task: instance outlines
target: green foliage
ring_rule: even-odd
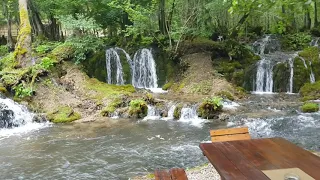
[[[8,54],[9,52],[8,51],[8,47],[6,45],[2,45],[1,47],[0,45],[0,57],[2,57]]]
[[[84,32],[92,31],[93,30],[98,30],[96,31],[102,30],[99,24],[96,23],[95,19],[94,19],[91,17],[87,17],[83,14],[75,13],[77,14],[70,15],[72,14],[66,15],[60,15],[58,18],[60,21],[63,27],[68,30],[78,30]]]
[[[41,44],[37,45],[36,45],[35,49],[34,49],[37,54],[42,55],[43,55],[50,52],[58,46],[62,44],[59,42],[41,42]]]
[[[222,98],[220,97],[214,97],[210,98],[205,98],[201,104],[198,109],[199,116],[203,118],[210,119],[212,119],[216,117],[217,112],[221,111],[223,107]]]
[[[47,116],[48,120],[49,120],[54,123],[68,123],[72,122],[81,118],[81,115],[73,110],[71,107],[66,106],[62,106],[52,112],[48,113]]]
[[[301,108],[301,111],[305,113],[309,113],[318,112],[319,110],[319,104],[313,103],[307,102],[309,103],[305,103]]]
[[[32,87],[28,87],[25,85],[21,83],[22,84],[18,84],[18,85],[13,87],[13,89],[15,92],[15,97],[21,98],[30,97],[33,95],[33,91],[34,92]]]
[[[317,82],[313,84],[309,83],[306,83],[300,90],[300,94],[302,98],[303,101],[314,100],[320,99],[320,81],[317,81]]]
[[[320,52],[318,47],[307,47],[309,48],[305,48],[303,51],[299,52],[299,56],[300,56],[306,59],[307,60],[314,62],[319,60],[319,54]]]
[[[104,46],[104,44],[103,39],[92,36],[86,36],[82,37],[76,37],[70,38],[65,42],[66,46],[71,46],[73,50],[74,51],[72,55],[73,59],[75,62],[77,64],[85,60],[90,53],[94,53],[96,52]]]
[[[311,35],[304,33],[296,33],[294,34],[290,34],[283,36],[282,41],[283,48],[286,50],[301,50],[309,45],[309,42],[310,44],[312,38]]]
[[[147,116],[148,112],[148,107],[146,102],[142,99],[134,99],[136,100],[131,100],[129,106],[129,116],[132,117],[139,118],[143,118]]]

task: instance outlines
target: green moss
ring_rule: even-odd
[[[75,50],[74,49],[72,45],[73,44],[67,43],[63,43],[65,44],[62,44],[58,46],[54,49],[52,51],[49,56],[52,58],[57,60],[58,61],[67,60],[71,60],[73,58]]]
[[[235,99],[234,97],[230,92],[226,91],[221,91],[216,94],[216,95],[221,97],[226,98],[232,101],[236,100]]]
[[[67,123],[72,122],[81,118],[81,115],[78,113],[73,111],[73,109],[67,106],[62,106],[64,107],[59,107],[58,110],[55,111],[47,114],[47,117],[51,122],[56,123]]]
[[[303,101],[314,100],[320,99],[320,81],[317,81],[317,82],[313,84],[309,83],[306,83],[300,90],[300,94],[302,98]]]
[[[204,80],[200,82],[195,84],[191,87],[191,92],[194,93],[198,94],[207,95],[211,92],[212,88],[212,81]]]
[[[307,113],[318,112],[319,110],[319,105],[315,103],[306,103],[301,107],[301,111]]]
[[[8,50],[8,46],[6,45],[1,45],[0,48],[0,57],[4,57],[5,56],[9,53]]]
[[[167,90],[171,88],[173,84],[173,81],[169,81],[169,82],[165,84],[162,88],[163,90]]]
[[[144,100],[140,99],[134,99],[136,100],[131,100],[129,106],[129,115],[130,117],[139,118],[143,118],[147,116],[148,112],[148,108],[147,104]]]
[[[175,109],[174,112],[174,118],[178,120],[179,118],[180,120],[181,115],[181,111],[183,107],[183,105],[182,104],[178,104]]]
[[[7,93],[7,89],[1,84],[0,85],[0,92],[4,94]]]
[[[119,108],[121,106],[122,102],[120,98],[117,98],[115,99],[106,107],[101,111],[101,115],[107,117],[112,115],[112,113],[114,113],[118,107]]]
[[[121,95],[129,95],[135,92],[135,88],[131,85],[126,85],[122,86],[114,85],[107,84],[96,79],[94,78],[90,78],[85,85],[85,87],[89,90],[90,90],[94,91],[93,95],[89,95],[93,98],[99,101],[103,100],[105,98],[113,98],[118,97]]]
[[[276,92],[287,92],[287,86],[288,84],[283,82],[289,82],[290,75],[290,71],[289,64],[287,63],[279,63],[274,66],[273,71],[274,87]]]

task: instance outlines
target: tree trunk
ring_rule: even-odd
[[[246,13],[246,15],[245,13],[239,21],[238,24],[234,27],[230,36],[232,37],[230,38],[234,38],[237,37],[239,32],[240,28],[244,23],[249,16],[249,13]]]
[[[314,26],[317,27],[318,27],[319,24],[318,19],[318,14],[317,5],[317,1],[315,0],[314,5]]]
[[[35,31],[36,35],[42,38],[45,37],[45,33],[43,24],[41,20],[40,15],[36,7],[32,1],[33,0],[30,0],[29,3],[30,8],[32,13],[32,20],[34,24],[34,28],[33,28]]]
[[[28,0],[19,0],[19,4],[20,24],[20,28],[16,46],[14,54],[20,66],[24,67],[28,66],[32,64],[31,55],[31,42],[32,44],[31,37],[31,27],[28,12]]]
[[[160,0],[159,7],[159,28],[161,33],[165,35],[169,34],[168,33],[166,25],[165,7],[165,0]]]
[[[12,34],[12,20],[10,14],[7,20],[7,24],[8,28],[7,35],[8,36],[7,39],[7,45],[8,49],[10,52],[14,51],[14,44]]]

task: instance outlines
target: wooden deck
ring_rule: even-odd
[[[303,171],[311,176],[315,179],[320,179],[320,158],[317,156],[301,148],[282,138],[273,138],[269,139],[257,139],[236,141],[205,143],[199,145],[204,154],[213,165],[221,176],[222,179],[228,180],[251,179],[260,179],[258,180],[270,179],[261,170],[267,170],[291,168],[299,168]]]

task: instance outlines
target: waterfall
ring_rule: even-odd
[[[160,115],[154,106],[148,105],[148,112],[147,116],[142,120],[157,120],[161,119],[161,116]]]
[[[312,63],[310,60],[309,64],[310,68],[310,81],[311,83],[315,83],[316,82],[314,73],[312,69]],[[303,62],[306,69],[308,69],[308,67],[306,63],[306,60],[302,57],[299,56],[299,57],[302,61]]]
[[[314,37],[310,43],[310,46],[314,46],[318,47],[319,37],[316,37],[315,39]]]
[[[258,65],[256,79],[256,92],[265,92],[272,93],[273,91],[273,66],[270,60],[268,60],[265,58],[258,62]]]
[[[293,58],[289,58],[288,63],[289,61],[290,71],[290,75],[289,84],[288,93],[293,93],[293,84],[294,70],[294,60]]]
[[[181,109],[181,115],[179,120],[180,122],[184,122],[189,123],[195,126],[201,127],[202,125],[206,120],[199,118],[197,112],[197,105],[193,105],[192,107],[185,107]]]
[[[108,84],[112,84],[123,85],[124,83],[123,75],[123,71],[121,62],[120,57],[118,53],[115,48],[111,48],[106,50],[106,60],[107,78],[107,82]],[[114,78],[113,71],[116,70],[115,79]]]
[[[168,112],[168,116],[161,119],[166,120],[173,120],[174,118],[174,111],[176,107],[176,105],[172,105],[172,107],[171,105]]]
[[[152,55],[151,50],[147,49],[144,48],[136,52],[136,54],[134,55],[132,71],[132,83],[134,87],[141,88],[157,88],[158,86],[157,82],[156,65],[155,61]]]
[[[10,99],[4,98],[0,98],[0,137],[23,133],[38,129],[46,126],[48,124],[40,123],[33,123],[33,120],[35,116],[33,113],[29,112],[25,106],[20,105],[12,100]]]

